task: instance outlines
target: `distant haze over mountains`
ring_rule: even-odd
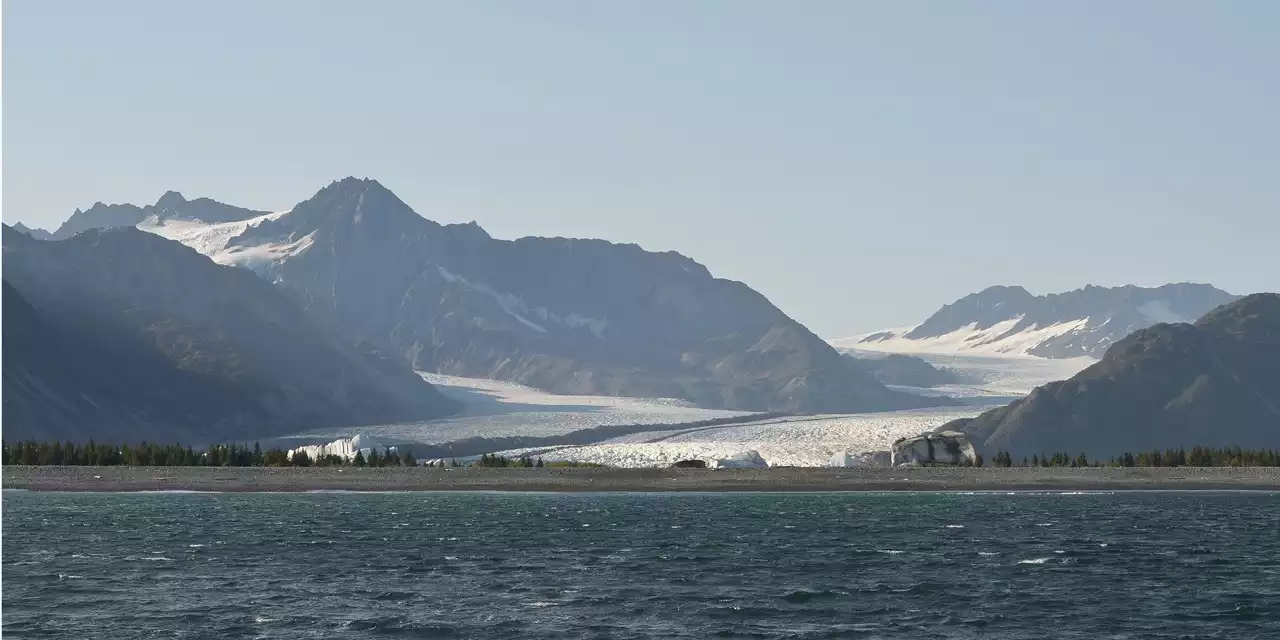
[[[946,305],[923,322],[913,327],[876,332],[865,336],[833,340],[836,346],[876,351],[911,353],[967,353],[977,355],[1035,356],[1045,358],[1101,357],[1109,346],[1134,331],[1159,323],[1192,322],[1211,309],[1240,298],[1206,284],[1178,283],[1152,288],[1131,286],[1109,287],[1090,286],[1066,293],[1037,296],[1018,286],[994,286]]]
[[[130,228],[87,230],[64,241],[43,241],[4,227],[3,418],[6,438],[207,443],[281,435],[319,426],[347,426],[428,419],[449,414],[458,407],[396,359],[336,335],[309,318],[297,303],[247,271],[218,266],[185,246]]]
[[[700,264],[675,252],[653,253],[632,245],[593,240],[527,237],[512,241],[494,239],[475,223],[442,225],[422,217],[375,180],[349,178],[334,182],[289,211],[276,213],[240,208],[205,199],[190,200],[171,192],[149,206],[99,204],[74,214],[51,236],[62,239],[88,228],[129,225],[185,244],[221,264],[251,269],[304,308],[311,319],[336,334],[385,349],[416,369],[513,381],[553,392],[683,398],[707,407],[814,412],[846,412],[917,407],[947,402],[892,391],[743,283],[715,278]]]

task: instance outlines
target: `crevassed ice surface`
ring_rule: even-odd
[[[664,466],[680,460],[695,459],[709,460],[729,457],[747,451],[756,451],[772,466],[825,466],[836,451],[864,452],[888,449],[894,440],[923,433],[954,419],[974,416],[990,406],[974,406],[864,414],[788,418],[752,423],[688,429],[676,431],[653,431],[622,436],[591,445],[511,450],[503,454],[513,456],[527,453],[540,456],[546,461],[572,461],[630,468]]]

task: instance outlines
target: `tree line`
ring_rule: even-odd
[[[134,445],[98,443],[92,440],[84,444],[58,442],[22,441],[12,444],[0,442],[0,461],[7,465],[134,466],[294,467],[331,466],[381,467],[414,466],[418,463],[411,450],[400,451],[391,447],[381,451],[374,447],[367,458],[361,450],[351,459],[331,454],[312,459],[305,451],[298,451],[291,456],[288,451],[277,447],[264,450],[259,444],[218,444],[199,449],[177,444],[142,443]]]
[[[142,442],[138,445],[97,443],[91,440],[86,444],[34,441],[20,441],[14,444],[0,443],[0,462],[6,465],[49,466],[203,466],[226,467],[286,467],[337,466],[376,467],[417,466],[421,463],[408,448],[403,451],[389,447],[385,449],[371,448],[368,457],[362,449],[349,459],[331,453],[314,459],[304,451],[297,451],[291,456],[287,450],[277,447],[264,450],[259,444],[218,444],[198,450],[188,446]],[[530,468],[584,466],[598,467],[602,465],[567,462],[544,463],[542,458],[524,455],[514,458],[489,453],[465,466],[456,459],[429,460],[421,465],[429,467],[456,467],[468,466]]]
[[[1185,448],[1143,451],[1137,453],[1127,452],[1104,461],[1090,459],[1083,453],[1073,456],[1066,453],[1041,454],[1016,460],[1006,451],[998,451],[991,461],[991,466],[1002,467],[1209,467],[1280,467],[1280,451],[1265,449],[1244,449],[1240,447],[1215,448],[1196,446],[1189,450]],[[974,462],[978,466],[982,466],[981,456]]]

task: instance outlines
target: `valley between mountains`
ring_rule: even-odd
[[[392,445],[463,457],[494,451],[625,467],[659,466],[690,458],[725,458],[750,450],[774,466],[822,466],[835,455],[887,449],[894,440],[944,427],[967,431],[980,451],[1083,451],[1102,456],[1123,448],[1205,443],[1264,447],[1280,434],[1275,294],[1239,296],[1199,283],[1083,289],[1038,297],[1017,286],[994,286],[944,306],[918,325],[829,341],[818,337],[746,284],[719,278],[690,257],[597,240],[546,238],[495,239],[476,223],[442,225],[425,218],[374,179],[338,179],[286,211],[258,210],[168,192],[152,205],[102,204],[76,211],[53,233],[17,224],[4,229],[4,418],[7,439],[214,442],[260,440],[295,447]]]

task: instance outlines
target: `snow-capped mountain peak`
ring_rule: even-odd
[[[332,182],[286,212],[252,211],[168,192],[155,206],[97,206],[72,218],[64,228],[128,224],[182,243],[220,263],[247,267],[300,302],[311,317],[351,339],[397,355],[419,370],[511,381],[557,393],[679,398],[712,408],[837,412],[933,406],[951,401],[893,392],[743,283],[715,278],[703,265],[676,252],[648,252],[635,245],[585,239],[527,237],[514,240],[494,239],[475,223],[443,225],[425,218],[376,180],[349,177]]]
[[[887,352],[1022,356],[1049,358],[1100,357],[1111,344],[1132,332],[1155,324],[1191,322],[1212,308],[1231,302],[1239,297],[1205,284],[1177,283],[1154,288],[1143,288],[1130,285],[1112,288],[1092,286],[1064,293],[1035,296],[1021,287],[991,287],[946,305],[919,325],[831,341],[835,346]]]

